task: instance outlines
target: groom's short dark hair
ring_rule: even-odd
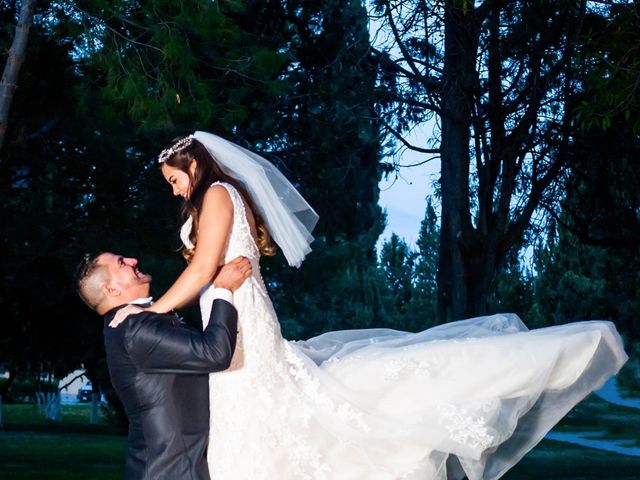
[[[101,251],[94,254],[85,254],[75,269],[74,278],[77,292],[80,297],[91,309],[96,310],[98,306],[102,301],[104,296],[101,290],[101,281],[105,280],[106,269],[98,264],[98,258],[105,252]]]

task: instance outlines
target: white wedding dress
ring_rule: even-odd
[[[500,314],[444,324],[418,333],[379,329],[330,332],[303,342],[283,339],[278,321],[260,273],[258,248],[252,238],[241,196],[231,185],[221,184],[228,190],[234,205],[234,220],[225,256],[225,262],[243,254],[253,262],[253,275],[234,295],[234,303],[239,313],[239,333],[237,347],[229,370],[210,375],[211,432],[208,460],[212,480],[288,480],[319,479],[342,480],[449,479],[467,477],[471,480],[499,478],[539,441],[577,403],[619,371],[627,359],[619,335],[611,321],[587,321],[529,331],[515,314]],[[208,320],[211,304],[212,287],[201,294],[202,319]],[[181,232],[186,245],[191,224],[187,221]]]

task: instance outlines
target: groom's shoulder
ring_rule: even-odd
[[[159,325],[171,323],[171,316],[166,314],[159,314],[155,312],[145,311],[135,314],[130,315],[116,327],[110,327],[109,324],[115,315],[118,309],[116,309],[104,315],[104,328],[105,336],[126,336],[138,333],[141,330],[155,329]]]

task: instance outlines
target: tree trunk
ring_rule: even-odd
[[[98,407],[99,393],[93,390],[92,395],[92,406],[90,414],[90,425],[94,425],[98,423]]]
[[[472,100],[469,96],[473,90],[478,35],[478,31],[474,24],[472,6],[464,9],[455,6],[458,1],[448,1],[445,7],[445,54],[444,61],[442,101],[441,176],[442,200],[442,211],[438,274],[438,310],[441,321],[464,319],[468,314],[467,257],[473,236],[473,230],[470,217],[469,194],[470,132]]]
[[[11,365],[9,369],[9,376],[6,382],[5,382],[0,390],[0,396],[4,397],[8,396],[10,390],[16,378],[17,374],[17,370],[15,366],[16,365]]]
[[[16,369],[14,365],[12,365],[9,370],[9,377],[3,385],[2,389],[0,389],[0,428],[4,428],[4,420],[3,401],[4,397],[8,395],[9,390],[14,382],[16,377]]]
[[[11,47],[9,51],[2,79],[0,81],[0,149],[3,147],[7,128],[8,119],[10,108],[17,85],[20,70],[25,57],[28,40],[29,32],[33,19],[33,15],[35,0],[23,0],[21,7],[19,19]]]
[[[42,394],[42,398],[44,403],[44,410],[45,420],[56,421],[60,420],[61,400],[61,395],[59,391],[55,391],[53,392],[47,392]]]
[[[488,299],[498,267],[497,259],[501,258],[496,245],[492,244],[493,236],[483,237],[482,247],[474,250],[472,254],[468,256],[466,267],[467,277],[467,307],[466,317],[472,317],[488,314]]]

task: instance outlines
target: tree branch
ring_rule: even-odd
[[[393,18],[389,1],[385,2],[385,12],[389,25],[391,29],[396,42],[405,60],[408,64],[415,76],[419,78],[422,77],[422,73],[419,71],[407,49],[403,42]]]
[[[405,97],[399,94],[391,93],[390,96],[395,101],[409,105],[419,107],[430,110],[441,116],[445,113],[440,107],[432,103],[423,102],[412,98]]]
[[[0,81],[0,150],[4,144],[10,108],[17,85],[20,70],[24,61],[29,35],[29,31],[33,21],[33,14],[35,6],[35,0],[23,0],[21,6],[19,18],[12,43],[9,50],[2,78]]]
[[[381,121],[387,130],[389,130],[392,135],[403,143],[408,149],[422,153],[435,154],[439,154],[441,150],[439,149],[429,149],[412,145],[405,139],[399,131],[395,129],[383,120]]]
[[[77,375],[72,379],[64,385],[58,388],[59,391],[61,391],[68,387],[70,385],[76,380],[82,377],[87,377],[86,372],[84,372],[82,373]]]

